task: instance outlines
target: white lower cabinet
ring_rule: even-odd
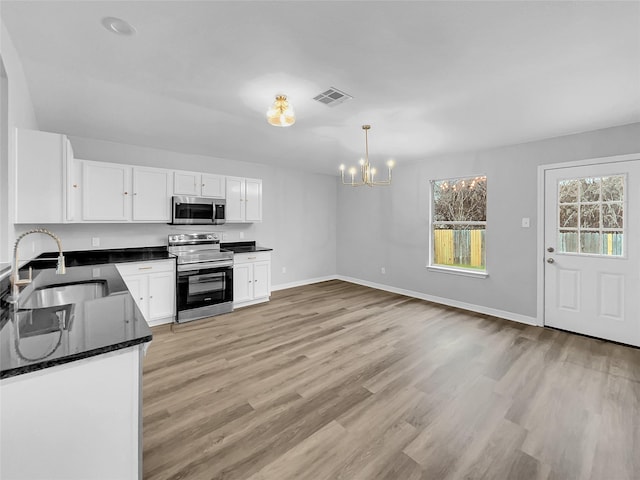
[[[144,345],[141,344],[1,380],[0,385],[0,435],[3,441],[0,451],[1,477],[8,480],[58,479],[73,480],[142,479],[142,364]]]
[[[268,301],[270,296],[271,286],[270,270],[271,262],[271,252],[257,252],[253,253],[234,254],[234,261],[233,279],[234,293],[234,308],[236,308]]]
[[[175,318],[175,260],[158,260],[149,262],[116,264],[116,266],[142,314],[150,326],[173,322]]]

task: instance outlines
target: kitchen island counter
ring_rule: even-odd
[[[48,268],[33,271],[33,282],[22,290],[18,306],[3,302],[0,320],[0,378],[6,378],[43,369],[151,341],[152,337],[150,329],[114,265],[97,265],[68,267],[66,275],[56,275],[54,269]],[[20,308],[35,291],[54,285],[74,285],[89,282],[99,290],[101,297],[86,301],[43,308]]]

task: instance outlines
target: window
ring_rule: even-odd
[[[477,177],[459,178],[432,181],[432,243],[431,266],[466,270],[480,273],[486,271],[485,254],[486,206],[487,181],[486,176],[475,176]]]
[[[558,196],[558,253],[590,254],[594,255],[615,256],[623,256],[624,198],[625,177],[621,175],[602,177],[591,177],[563,180],[559,181]]]

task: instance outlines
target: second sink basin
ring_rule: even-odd
[[[107,281],[103,280],[94,280],[94,281],[65,284],[60,285],[44,286],[33,291],[23,302],[19,302],[21,309],[37,309],[65,305],[82,302],[104,297],[108,295]]]

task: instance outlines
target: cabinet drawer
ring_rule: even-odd
[[[269,261],[271,258],[271,252],[265,251],[266,252],[242,253],[236,253],[234,256],[234,264],[245,263],[263,261]]]
[[[175,271],[175,262],[172,260],[154,260],[156,261],[139,262],[123,263],[117,264],[117,268],[121,275],[124,276],[139,274],[165,272]]]

